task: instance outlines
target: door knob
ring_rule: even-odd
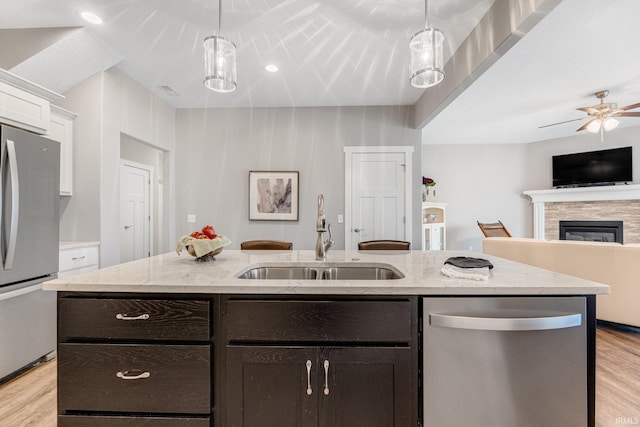
[[[365,231],[365,229],[361,228],[356,228],[352,230],[357,233],[358,233],[362,231]]]
[[[125,225],[124,228],[126,230],[128,230],[134,226],[132,225]]]

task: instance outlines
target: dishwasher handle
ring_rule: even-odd
[[[560,329],[580,326],[582,323],[582,315],[579,313],[566,315],[523,318],[505,318],[473,317],[437,314],[429,314],[429,324],[433,326],[458,329],[482,330],[495,331],[528,331]]]

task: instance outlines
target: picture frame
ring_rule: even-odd
[[[249,220],[286,221],[297,221],[299,209],[299,171],[249,171]]]

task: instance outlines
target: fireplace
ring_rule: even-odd
[[[623,243],[623,221],[565,221],[561,220],[559,223],[559,236],[560,240],[576,240],[585,241],[612,242]]]

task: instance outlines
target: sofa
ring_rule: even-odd
[[[605,284],[610,286],[610,295],[597,295],[596,306],[596,315],[597,319],[636,327],[640,327],[640,244],[629,244],[623,245],[615,243],[555,240],[545,240],[526,238],[491,237],[483,240],[483,253],[578,277]]]

